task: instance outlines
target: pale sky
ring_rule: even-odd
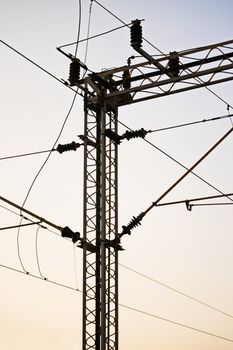
[[[233,350],[232,342],[208,335],[164,321],[163,318],[233,340],[233,284],[232,277],[233,259],[232,206],[194,207],[190,213],[183,204],[152,209],[132,235],[122,238],[124,251],[120,253],[119,282],[120,304],[152,314],[158,318],[136,312],[120,306],[120,350],[134,349],[159,350]],[[82,322],[82,293],[78,292],[0,266],[1,285],[0,316],[0,347],[5,350],[81,350]],[[51,149],[73,100],[73,92],[0,43],[1,61],[1,100],[0,157]],[[184,50],[232,39],[232,1],[180,1],[151,1],[98,0],[127,24],[136,18],[143,19],[143,36],[163,52]],[[27,1],[0,0],[0,38],[59,78],[67,80],[70,61],[57,51],[56,47],[76,40],[79,14],[77,1]],[[128,223],[132,217],[144,210],[184,173],[183,169],[141,139],[122,142],[119,148],[119,227]],[[63,154],[53,153],[31,192],[25,207],[60,226],[67,226],[82,232],[83,156],[81,148],[76,151]],[[133,129],[155,129],[227,114],[227,105],[204,88],[119,108],[119,120]],[[36,234],[40,267],[43,276],[55,282],[82,290],[82,250],[77,248],[74,253],[73,244],[47,231],[31,226],[20,231],[20,253],[25,269],[40,278],[36,257]],[[230,118],[219,121],[150,134],[146,138],[186,166],[190,166],[208,150],[231,126]],[[46,157],[46,154],[0,161],[1,195],[21,205],[33,178]],[[128,57],[136,54],[130,45],[129,29],[125,28],[102,37],[89,41],[87,64],[92,71],[125,65]],[[225,193],[232,193],[232,136],[230,136],[196,169],[197,173]],[[215,195],[219,193],[190,174],[163,202]],[[0,264],[23,271],[17,253],[17,230],[0,230]],[[78,96],[59,143],[79,142],[78,135],[83,134],[83,99]],[[90,36],[118,27],[121,23],[93,2],[90,31]],[[233,107],[231,82],[210,87],[214,92]],[[20,217],[0,207],[1,227],[18,225]],[[82,4],[81,39],[86,38],[90,0],[84,0]],[[228,315],[218,312],[163,286],[155,281],[162,283],[224,312]],[[78,49],[78,57],[83,61],[86,47],[82,42]],[[152,46],[143,43],[143,48],[153,55],[159,54]],[[150,277],[153,281],[137,274],[124,266]],[[66,51],[74,54],[74,46],[70,46]],[[123,133],[126,129],[120,125],[119,132]]]

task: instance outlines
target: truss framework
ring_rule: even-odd
[[[92,104],[87,97],[85,103],[85,108],[84,163],[84,235],[82,245],[84,253],[83,258],[84,271],[83,280],[83,349],[112,350],[118,350],[118,251],[120,247],[114,240],[118,232],[117,169],[117,148],[114,142],[104,136],[107,128],[117,132],[117,108],[106,103],[103,97],[104,93],[96,88],[98,96],[98,104]],[[86,78],[87,86],[90,81]]]
[[[224,42],[179,52],[173,52],[158,59],[155,59],[140,48],[134,47],[136,51],[146,58],[146,61],[137,64],[124,66],[114,69],[108,70],[90,75],[93,80],[98,84],[104,83],[107,91],[106,96],[107,101],[116,101],[117,105],[121,106],[156,98],[199,88],[233,80],[233,47],[231,47],[233,40],[229,40]],[[173,75],[169,67],[169,60],[174,56],[179,59],[179,74]],[[124,86],[127,79],[131,86],[127,90]],[[93,102],[97,99],[94,95],[92,98]],[[129,73],[123,78],[124,72]]]
[[[141,48],[133,46],[135,50],[147,60],[143,62],[132,65],[128,59],[129,64],[125,66],[92,74],[79,81],[78,85],[85,93],[84,104],[85,114],[84,155],[84,235],[81,244],[84,253],[83,258],[83,350],[118,350],[118,251],[122,249],[118,232],[118,214],[117,143],[104,135],[107,128],[117,134],[117,123],[118,107],[147,100],[195,89],[233,80],[233,47],[232,49],[233,39],[221,43],[179,52],[173,52],[158,59],[155,59]],[[178,65],[173,72],[171,68],[171,61],[174,57]]]

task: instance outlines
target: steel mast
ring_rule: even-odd
[[[174,94],[233,80],[233,40],[223,42],[180,52],[173,51],[158,60],[142,49],[142,41],[140,20],[132,21],[131,32],[131,45],[146,61],[131,65],[132,57],[128,59],[128,64],[118,68],[90,74],[84,79],[72,83],[85,91],[84,104],[85,121],[84,126],[84,135],[80,136],[84,143],[84,205],[83,236],[80,240],[80,246],[83,250],[83,350],[118,350],[118,251],[122,249],[120,242],[121,237],[137,224],[137,220],[132,220],[128,226],[124,226],[121,234],[118,230],[118,163],[117,148],[120,143],[117,127],[118,107],[147,100]],[[79,61],[75,59],[77,67],[79,68]],[[81,67],[85,68],[81,63]]]
[[[82,243],[83,251],[83,349],[87,350],[91,349],[100,350],[110,349],[114,350],[118,350],[118,250],[121,249],[116,239],[118,232],[117,167],[117,145],[111,140],[105,137],[105,130],[110,129],[117,133],[117,119],[118,107],[112,103],[108,103],[105,98],[106,88],[100,84],[96,84],[89,78],[85,79],[86,88],[94,92],[97,99],[94,104],[86,94],[84,107],[85,119],[85,132],[83,137],[84,145],[84,234]]]

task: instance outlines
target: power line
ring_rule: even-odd
[[[131,25],[127,24],[112,12],[104,6],[97,1],[98,0],[92,0],[96,3],[110,14],[119,21],[123,24],[129,28],[131,27],[129,26]],[[144,41],[145,41],[158,51],[160,53],[163,55],[165,55],[161,50],[153,45],[153,44],[143,37]]]
[[[195,121],[192,122],[179,124],[162,128],[154,129],[155,130],[150,130],[150,133],[158,132],[160,131],[164,131],[177,128],[183,127],[190,126],[202,123],[209,122],[217,121],[219,120],[231,118],[233,115],[233,114],[227,114],[229,115],[225,115],[217,117]]]
[[[126,306],[128,305],[119,304],[120,306],[130,310],[133,311],[149,316],[157,319],[171,323],[188,329],[208,335],[214,337],[230,342],[233,342],[233,340],[229,338],[224,337],[217,335],[216,334],[201,330],[201,329],[196,328],[171,320],[168,319],[154,314],[143,311],[132,307]]]
[[[20,227],[22,224],[24,217],[21,217],[18,228],[17,233],[17,240],[16,238],[17,246],[17,252],[18,258],[22,268],[27,275],[28,271],[26,270],[24,265],[23,262],[20,251]]]
[[[230,135],[233,131],[233,127],[225,133],[204,155],[200,158],[180,177],[159,197],[144,211],[140,213],[137,217],[133,216],[133,217],[127,226],[122,226],[122,233],[117,236],[120,238],[126,234],[131,234],[131,230],[141,224],[142,219],[155,207],[157,206],[160,201],[164,198],[188,175],[207,157],[208,157],[210,153]]]
[[[35,183],[41,172],[45,166],[49,159],[61,135],[63,131],[67,121],[73,108],[77,95],[77,91],[76,91],[72,101],[71,105],[67,114],[63,122],[62,126],[54,143],[52,147],[51,146],[51,150],[46,158],[39,169],[30,185],[23,202],[22,206],[23,208],[28,198]]]
[[[136,274],[149,280],[166,288],[183,296],[189,299],[207,307],[222,314],[231,318],[233,318],[233,316],[211,305],[204,302],[199,299],[193,297],[183,292],[164,283],[160,281],[148,276],[133,269],[129,267],[122,264],[119,264],[119,265],[128,270],[135,273]]]
[[[44,219],[39,217],[40,216],[36,216],[40,221],[40,223],[38,224],[40,227],[45,229],[52,234],[55,235],[60,238],[64,240],[64,239],[70,242],[70,240],[65,237],[63,237],[59,234],[57,232],[53,231],[47,227],[46,227],[42,225],[41,226],[41,222],[44,222],[44,220],[46,221],[45,223],[49,225],[51,225],[51,223]],[[22,214],[20,214],[2,205],[0,205],[0,208],[4,209],[22,218]],[[25,209],[18,206],[16,207],[20,210],[21,208],[24,212],[26,210],[26,212],[30,215],[34,213],[29,214],[31,213],[30,212]],[[57,225],[52,224],[52,228],[53,227],[57,229],[59,230],[62,228],[59,226],[55,226]],[[34,223],[32,220],[27,217],[23,216],[23,218]],[[6,199],[0,196],[0,200],[2,200],[6,201]],[[7,203],[11,205],[12,205],[12,202],[9,203],[8,199],[7,202]]]
[[[35,66],[50,76],[54,79],[61,83],[64,87],[65,86],[75,92],[76,90],[71,87],[70,86],[66,84],[67,83],[58,78],[54,75],[48,71],[31,59],[17,50],[13,47],[1,39],[0,38],[0,42],[13,51],[22,57]],[[77,93],[81,96],[83,95],[78,92]]]
[[[42,279],[46,279],[43,275],[41,271],[40,263],[39,260],[38,245],[38,238],[40,227],[41,226],[39,226],[36,231],[35,243],[36,253],[36,257],[37,265],[39,273],[42,278]]]
[[[90,29],[91,25],[92,9],[93,2],[92,0],[90,1],[89,12],[88,21],[87,34],[86,45],[85,50],[84,63],[86,66],[87,58],[88,51],[90,36]],[[85,73],[84,71],[83,77],[84,79]]]
[[[74,141],[73,142],[66,144],[60,144],[55,148],[48,150],[39,151],[27,153],[22,154],[14,155],[3,157],[0,158],[0,162],[1,160],[5,160],[12,159],[22,157],[35,155],[39,154],[52,152],[56,151],[61,154],[67,151],[76,151],[76,149],[80,147],[83,143],[81,144]]]
[[[80,291],[75,288],[58,282],[51,280],[47,278],[46,278],[33,274],[32,273],[23,271],[16,268],[11,267],[3,264],[0,264],[0,266],[13,271],[19,273],[32,277],[37,279],[42,280],[55,285],[72,290],[80,292]]]
[[[81,5],[81,0],[79,0],[79,13],[78,26],[78,30],[76,44],[75,51],[75,55],[74,55],[76,59],[78,47],[80,35],[81,25],[82,10]]]
[[[119,306],[129,310],[132,311],[148,316],[164,321],[183,327],[189,329],[193,331],[198,332],[205,334],[209,336],[215,337],[229,342],[233,342],[233,340],[228,338],[224,337],[196,328],[174,321],[157,315],[140,310],[123,304],[119,304]],[[35,275],[28,272],[26,274],[24,271],[2,264],[0,264],[0,266],[13,271],[16,272],[47,282],[67,289],[72,290],[76,292],[82,293],[83,292],[73,287],[60,283],[53,281],[52,280]]]
[[[89,35],[84,39],[79,40],[79,44],[80,43],[87,41],[88,43],[88,41],[111,33],[118,30],[129,26],[129,24],[125,24],[121,26],[120,26],[104,32],[94,35],[90,37],[89,36]],[[74,45],[78,42],[73,42],[59,46],[59,48],[62,48]],[[90,22],[90,18],[89,20],[88,24]],[[85,59],[84,62],[85,64]]]
[[[188,167],[187,167],[179,161],[169,154],[151,142],[145,138],[143,138],[144,141],[161,153],[175,163],[183,168],[183,169],[188,170]],[[224,195],[224,193],[215,186],[200,176],[196,173],[192,171],[191,170],[192,175],[193,175],[200,180],[216,191],[222,195]],[[118,120],[118,123],[122,125],[128,129],[128,130],[133,131],[133,129],[132,129],[122,122]],[[233,201],[230,197],[228,199],[232,201]]]
[[[225,197],[229,197],[233,196],[233,193],[227,193],[227,194],[211,196],[202,197],[189,199],[182,200],[170,202],[160,203],[155,206],[161,207],[159,206],[166,206],[170,205],[179,204],[185,203],[188,208],[189,204],[191,207],[190,202],[202,201],[204,200],[215,199]],[[220,204],[226,204],[224,203],[217,203]],[[227,204],[231,204],[233,203],[229,203]],[[194,205],[193,203],[192,206]]]
[[[40,221],[38,222],[32,222],[25,224],[16,225],[4,227],[1,227],[0,230],[5,230],[17,228],[22,227],[34,225],[37,225],[41,223]]]
[[[27,153],[22,154],[14,155],[3,157],[0,158],[0,161],[5,160],[17,158],[22,157],[30,156],[39,154],[52,152],[56,150],[57,149],[51,149],[53,150],[49,149],[51,150],[46,150],[33,152]]]
[[[110,14],[115,18],[122,23],[126,25],[127,24],[123,21],[121,19],[108,9],[97,1],[98,0],[92,0],[96,3]],[[203,86],[216,97],[228,106],[233,109],[233,107],[226,102],[223,98],[208,87],[207,86]],[[142,38],[142,39],[159,52],[164,56],[167,57],[169,56],[167,55],[149,41],[143,37]],[[202,79],[195,77],[194,78],[197,82],[202,84],[204,83]],[[190,70],[186,68],[184,64],[181,65],[184,67],[184,70],[188,70],[188,71]],[[129,24],[128,27],[130,28]]]

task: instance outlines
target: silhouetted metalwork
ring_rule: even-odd
[[[98,97],[96,103],[90,102],[90,97],[86,96],[85,101],[85,134],[81,137],[84,142],[84,235],[81,244],[83,252],[83,349],[114,350],[118,350],[118,250],[121,249],[118,242],[115,241],[118,231],[117,169],[117,146],[115,142],[105,136],[105,130],[108,129],[117,134],[117,107],[105,101],[103,97],[105,92],[105,88],[99,89],[99,82],[92,81],[90,78],[85,78],[86,86],[94,92]]]

